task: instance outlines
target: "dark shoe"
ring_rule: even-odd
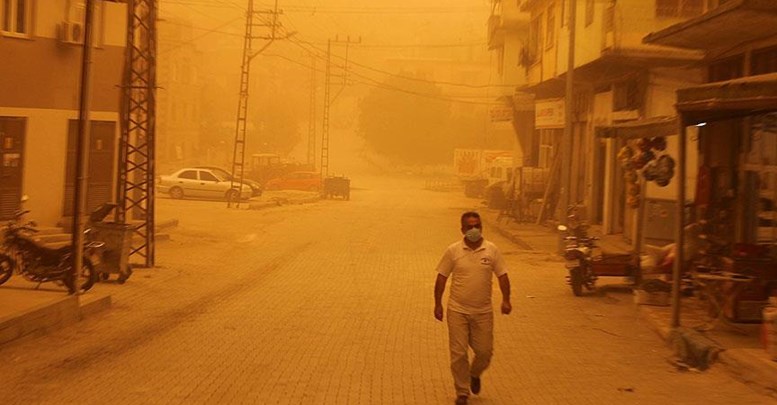
[[[467,405],[468,401],[468,397],[464,395],[460,395],[462,396],[458,396],[455,402],[456,405]]]
[[[471,377],[471,393],[478,395],[481,389],[481,381],[479,377]]]

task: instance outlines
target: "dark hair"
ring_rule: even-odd
[[[468,218],[476,218],[482,223],[480,216],[477,212],[473,211],[470,211],[463,213],[460,220],[462,228],[466,225],[465,222]]]

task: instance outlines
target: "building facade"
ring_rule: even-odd
[[[674,93],[679,88],[701,82],[701,71],[697,66],[704,56],[700,51],[644,44],[641,39],[647,34],[700,15],[718,3],[701,0],[632,0],[610,1],[576,0],[573,111],[565,111],[565,83],[568,66],[569,38],[569,0],[527,0],[521,6],[530,16],[528,41],[520,60],[528,75],[528,92],[535,95],[535,135],[537,145],[534,151],[538,165],[550,167],[552,173],[561,173],[550,162],[556,162],[564,131],[566,113],[572,114],[572,143],[574,152],[570,159],[570,203],[582,207],[590,222],[601,224],[604,233],[622,233],[628,241],[637,238],[639,207],[629,203],[629,192],[645,199],[660,212],[671,212],[671,205],[676,203],[676,193],[672,185],[658,186],[650,182],[643,190],[635,189],[624,181],[624,172],[617,158],[619,149],[635,142],[626,139],[597,137],[597,129],[632,121],[641,121],[674,116]],[[665,240],[673,237],[672,229],[650,228],[653,234],[646,237]],[[666,153],[671,156],[676,154],[676,136],[669,136]],[[689,189],[693,189],[693,179],[689,179]],[[692,163],[696,157],[688,156]]]
[[[83,35],[84,2],[76,0],[17,0],[0,2],[0,115],[0,218],[8,219],[18,207],[22,195],[29,195],[29,200],[25,206],[42,225],[56,225],[64,217],[72,215],[72,205],[75,165],[75,147],[79,102],[79,88]],[[118,2],[99,1],[96,8],[92,73],[92,98],[89,185],[87,196],[89,209],[114,199],[119,125],[119,99],[126,33],[126,5]]]

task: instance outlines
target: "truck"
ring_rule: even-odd
[[[313,171],[312,165],[283,161],[279,154],[271,153],[257,153],[252,154],[245,175],[246,178],[257,182],[264,186],[267,181],[273,179],[281,177],[289,173],[297,171]]]
[[[475,198],[484,196],[489,187],[499,182],[508,181],[512,173],[513,161],[512,152],[508,150],[458,149],[454,149],[454,172],[456,176],[463,184],[465,196]]]

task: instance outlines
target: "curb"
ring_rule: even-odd
[[[777,398],[777,382],[775,376],[777,376],[777,362],[769,360],[757,355],[762,350],[756,349],[730,349],[722,352],[719,357],[719,362],[724,365],[727,371],[737,379],[747,384],[752,386],[762,393]]]
[[[253,203],[249,204],[248,209],[251,210],[258,210],[275,207],[287,205],[297,205],[313,203],[321,200],[320,196],[313,196],[315,197],[310,197],[295,199],[277,198],[272,201],[260,202]]]
[[[43,303],[0,318],[0,347],[9,343],[30,338],[38,337],[81,321],[85,318],[106,310],[110,308],[112,302],[110,294],[87,294],[78,298],[69,295],[50,299]]]

